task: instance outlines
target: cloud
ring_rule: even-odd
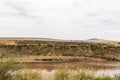
[[[29,14],[33,11],[32,10],[28,8],[29,5],[30,7],[30,4],[18,1],[13,1],[15,0],[11,1],[7,0],[2,2],[2,7],[6,9],[8,11],[3,10],[2,12],[1,10],[1,17],[7,17],[5,16],[12,17],[22,17],[28,19],[30,19],[37,23],[42,23],[44,19],[44,17],[39,15],[33,15]],[[27,7],[26,6],[27,4]]]
[[[111,26],[116,24],[116,23],[109,19],[105,19],[100,21],[103,22],[101,23]]]
[[[0,3],[0,22],[1,34],[3,31],[8,33],[5,34],[9,36],[12,35],[16,35],[31,36],[29,35],[48,37],[54,38],[73,39],[82,39],[96,37],[111,39],[113,37],[114,37],[114,32],[112,33],[109,33],[113,30],[120,30],[120,9],[119,0],[1,0]],[[116,33],[115,41],[116,40],[120,40],[119,35],[119,33]],[[26,31],[27,29],[27,32],[23,31],[23,29],[24,27]],[[110,34],[113,36],[111,37],[109,35]]]
[[[29,11],[26,9],[24,8],[26,7],[21,7],[23,6],[16,4],[18,3],[10,2],[4,2],[3,5],[6,6],[7,6],[14,9],[14,11],[18,12],[18,15],[21,16],[28,16]]]
[[[109,32],[112,34],[120,34],[120,31],[116,30],[113,30]]]

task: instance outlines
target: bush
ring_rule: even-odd
[[[96,43],[91,43],[89,44],[90,46],[91,51],[92,49],[93,55],[94,56],[99,56],[104,54],[105,49],[103,48],[105,48],[104,45]]]
[[[10,72],[8,71],[13,71],[18,69],[21,68],[17,66],[19,65],[15,65],[13,60],[11,60],[1,63],[0,64],[0,80],[12,80],[12,76]]]
[[[0,53],[0,58],[4,58],[4,54]]]

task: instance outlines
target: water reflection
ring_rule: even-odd
[[[24,64],[25,68],[25,70],[29,70],[42,71],[42,74],[45,76],[49,76],[47,77],[52,76],[53,76],[54,72],[55,74],[56,69],[63,69],[65,68],[74,70],[79,69],[83,70],[82,69],[92,70],[90,71],[95,70],[96,74],[94,75],[99,76],[105,75],[110,76],[111,76],[111,77],[115,75],[116,74],[120,74],[120,62],[108,62],[102,61],[104,62],[78,62],[64,63],[51,63],[53,64],[45,63],[38,63],[28,64]]]

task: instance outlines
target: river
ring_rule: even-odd
[[[47,75],[52,75],[56,70],[57,69],[62,69],[66,68],[74,70],[80,69],[83,70],[81,69],[92,70],[90,71],[95,70],[96,72],[96,76],[104,75],[111,76],[111,77],[115,75],[116,74],[120,74],[120,62],[112,61],[96,61],[98,62],[94,61],[83,61],[85,62],[81,61],[83,62],[76,62],[62,63],[34,63],[24,64],[25,69],[23,70],[26,70],[39,71],[37,72],[42,71],[42,74]]]

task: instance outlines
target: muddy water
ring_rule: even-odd
[[[92,70],[96,70],[96,76],[99,75],[99,76],[102,75],[114,76],[116,74],[120,74],[120,62],[107,61],[103,61],[93,62],[94,61],[90,62],[86,61],[88,62],[76,62],[62,63],[36,63],[28,64],[24,64],[25,68],[25,69],[29,70],[27,69],[37,71],[42,71],[44,75],[45,74],[48,74],[46,75],[50,74],[50,75],[55,72],[56,69],[64,69],[64,68],[76,70],[77,69],[83,69]]]

